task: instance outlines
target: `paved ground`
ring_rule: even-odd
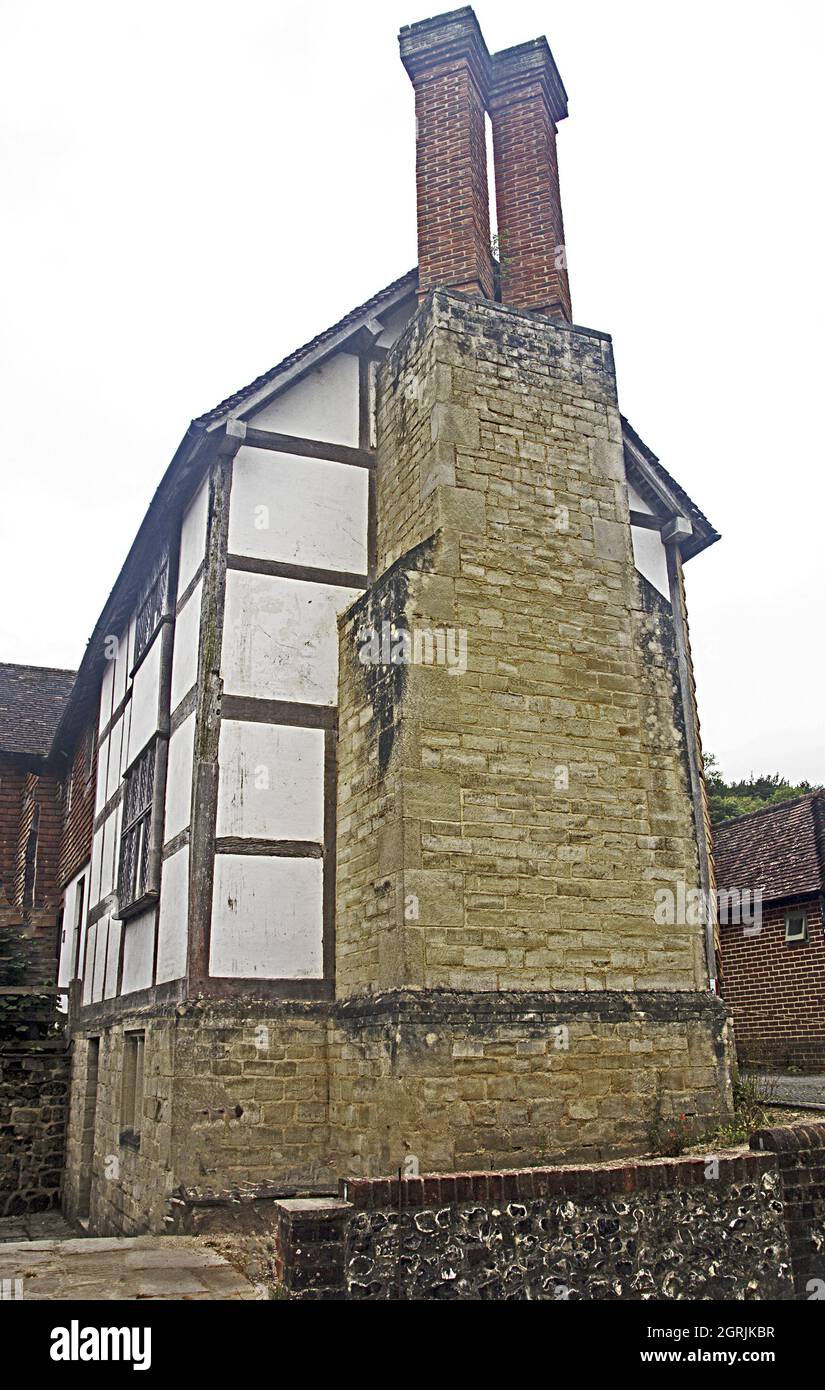
[[[47,1300],[115,1300],[134,1299],[157,1300],[255,1300],[266,1296],[214,1250],[188,1237],[144,1237],[130,1238],[9,1239],[0,1244],[0,1298]]]
[[[71,1238],[82,1236],[83,1231],[74,1229],[58,1211],[47,1211],[42,1213],[0,1218],[0,1245],[6,1242],[11,1242]]]
[[[772,1099],[804,1108],[815,1106],[825,1109],[825,1075],[797,1075],[764,1073],[760,1072],[751,1074],[763,1082]]]

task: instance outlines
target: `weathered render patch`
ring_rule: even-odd
[[[430,572],[438,535],[433,535],[412,548],[391,565],[375,584],[354,602],[341,619],[342,630],[352,645],[351,660],[362,670],[365,697],[372,710],[371,730],[377,743],[379,775],[386,773],[397,734],[408,667],[403,663],[394,664],[359,662],[358,651],[366,634],[386,631],[408,627],[408,601],[413,575]]]

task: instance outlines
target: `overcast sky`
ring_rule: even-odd
[[[1,0],[0,173],[2,180],[2,510],[0,514],[0,660],[75,667],[158,481],[189,421],[409,268],[416,260],[412,89],[397,57],[397,28],[440,9],[414,0],[139,0]],[[479,0],[475,7],[491,51],[547,33],[570,98],[570,117],[560,128],[561,177],[575,321],[613,334],[622,410],[724,536],[686,567],[704,741],[731,777],[766,768],[825,782],[825,644],[823,640],[825,477],[822,452],[822,5],[804,0],[695,0],[690,5],[652,0]]]

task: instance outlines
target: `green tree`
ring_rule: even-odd
[[[750,774],[748,778],[732,782],[726,782],[716,758],[712,753],[704,757],[705,772],[711,820],[716,823],[763,809],[767,806],[780,803],[819,789],[807,780],[795,785],[777,773]]]

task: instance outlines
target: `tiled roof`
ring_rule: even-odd
[[[825,829],[825,792],[819,791],[716,825],[713,830],[713,844],[718,886],[722,889],[762,889],[764,900],[778,899],[806,893],[825,891],[825,845],[822,840]]]
[[[44,756],[48,753],[56,726],[68,699],[75,677],[75,672],[60,669],[0,663],[0,753],[5,753]]]
[[[316,351],[371,311],[376,309],[395,293],[407,287],[412,291],[418,284],[418,270],[414,268],[362,304],[352,310],[339,321],[293,352],[273,367],[250,383],[226,398],[213,408],[198,417],[194,423],[207,426],[236,410],[268,383],[274,381],[279,375]]]

